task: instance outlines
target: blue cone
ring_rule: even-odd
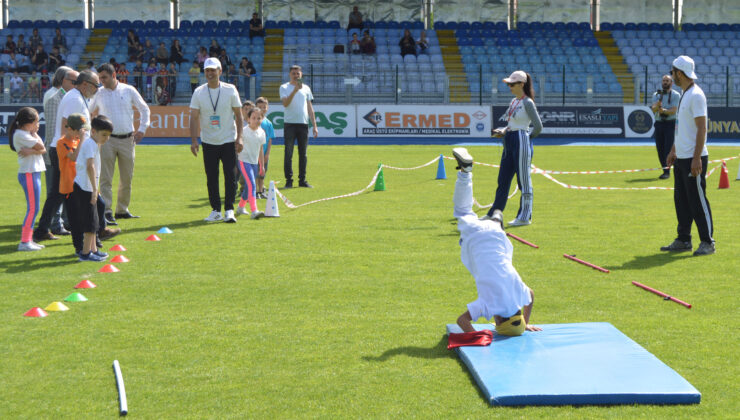
[[[442,154],[440,154],[437,173],[436,179],[447,179],[446,174],[446,172],[444,164],[444,159]]]
[[[157,233],[162,234],[170,234],[174,232],[167,227],[162,227],[161,229],[157,231]]]

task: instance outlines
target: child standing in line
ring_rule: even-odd
[[[265,214],[258,210],[256,205],[255,174],[260,175],[264,173],[264,155],[262,147],[265,141],[265,132],[260,126],[262,118],[262,112],[256,108],[252,108],[247,115],[248,124],[244,126],[243,133],[244,146],[242,151],[238,156],[238,166],[246,182],[246,187],[242,193],[240,202],[237,210],[237,214],[247,215],[245,207],[247,202],[249,203],[251,212],[251,219],[257,219],[261,217]]]
[[[98,251],[96,244],[96,233],[99,229],[99,217],[97,209],[97,204],[99,192],[98,185],[101,164],[100,157],[100,147],[108,141],[113,130],[113,124],[109,118],[99,115],[92,120],[91,127],[91,136],[84,140],[81,144],[76,163],[76,174],[73,189],[73,196],[76,201],[79,226],[83,232],[83,248],[78,261],[92,261],[96,262],[103,261],[107,258],[107,254]]]
[[[90,130],[90,126],[84,115],[77,113],[71,115],[67,118],[64,136],[57,141],[57,150],[59,162],[60,177],[59,193],[65,196],[65,203],[69,217],[71,229],[72,242],[75,249],[75,254],[79,257],[83,249],[83,234],[78,221],[79,212],[75,201],[72,197],[72,193],[74,189],[74,180],[76,176],[76,161],[78,156],[80,139],[85,135],[84,130]]]
[[[24,191],[27,204],[27,209],[22,226],[21,242],[18,247],[18,251],[37,251],[45,247],[32,241],[33,228],[39,208],[39,199],[41,191],[41,172],[45,171],[45,166],[42,155],[46,152],[43,141],[38,135],[39,123],[39,114],[34,108],[24,107],[19,110],[9,127],[8,135],[11,140],[9,143],[11,150],[16,151],[18,155],[18,180]]]
[[[250,100],[246,100],[242,103],[242,107],[241,109],[243,121],[245,122],[245,126],[248,125],[248,114],[250,110],[254,108],[255,104]],[[237,163],[236,174],[236,178],[239,185],[239,189],[238,196],[241,197],[244,193],[246,186],[246,182],[244,177]]]
[[[267,99],[263,97],[256,98],[255,104],[262,112],[262,117],[261,128],[265,131],[266,139],[263,149],[264,157],[264,172],[257,177],[257,198],[266,199],[264,187],[264,181],[268,167],[270,152],[273,139],[275,138],[274,127],[270,120],[267,118],[267,114],[269,107],[269,103]]]

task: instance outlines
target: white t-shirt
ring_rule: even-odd
[[[218,89],[210,89],[207,84],[200,86],[194,91],[189,108],[200,110],[200,138],[203,143],[214,145],[222,145],[236,140],[236,125],[233,108],[242,108],[238,90],[231,84],[220,82]]]
[[[19,76],[12,76],[10,80],[10,84],[11,90],[17,90],[22,88],[23,86],[23,79]]]
[[[251,164],[259,164],[259,156],[260,148],[264,145],[266,137],[264,130],[258,126],[257,130],[253,130],[246,124],[243,129],[243,138],[244,146],[242,151],[238,156],[239,160]]]
[[[23,157],[18,157],[19,168],[18,173],[25,173],[42,172],[46,170],[42,155],[36,154]],[[32,148],[38,143],[43,144],[40,138],[36,138],[28,131],[17,129],[13,136],[13,144],[16,151],[20,151],[23,147]]]
[[[295,95],[288,106],[284,108],[284,123],[301,124],[309,124],[308,108],[307,101],[312,101],[313,99],[312,93],[310,87],[304,83],[302,87]],[[281,100],[290,96],[296,86],[286,83],[280,86],[279,92]]]
[[[94,166],[96,170],[96,177],[95,182],[97,187],[100,174],[101,166],[99,147],[95,140],[89,137],[82,143],[76,162],[76,175],[74,181],[79,187],[85,191],[92,192],[93,188],[87,172],[87,162],[90,158],[94,159]]]
[[[704,116],[708,125],[708,118],[707,101],[703,90],[695,84],[683,93],[677,113],[675,133],[675,145],[677,158],[682,159],[693,158],[696,145],[697,126],[694,119],[698,117]],[[707,156],[706,140],[701,155],[702,156]]]
[[[54,138],[51,143],[51,147],[55,147],[58,141],[62,136],[62,120],[67,118],[74,113],[80,113],[86,117],[87,121],[91,121],[88,102],[82,95],[80,91],[75,88],[66,93],[60,102],[58,107],[55,124]]]
[[[490,320],[495,314],[506,318],[514,315],[519,309],[531,303],[530,291],[512,264],[513,247],[506,234],[497,223],[486,223],[479,221],[475,215],[469,215],[458,218],[458,228],[461,234],[461,259],[475,279],[478,293],[478,299],[466,305],[473,320],[483,317]]]

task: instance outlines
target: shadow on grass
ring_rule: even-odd
[[[181,229],[185,229],[206,226],[210,223],[200,219],[193,221],[185,222],[173,224],[161,225],[156,225],[144,227],[126,228],[124,225],[122,228],[122,233],[139,233],[137,232],[155,233],[161,228],[165,226],[174,231]]]
[[[379,356],[363,356],[362,359],[366,361],[379,362],[383,362],[395,356],[404,355],[417,358],[427,359],[450,358],[454,358],[454,352],[447,350],[448,339],[446,334],[444,334],[436,345],[432,347],[403,346],[387,350]]]
[[[662,252],[652,255],[636,256],[630,261],[625,262],[620,266],[606,266],[604,267],[610,270],[622,269],[633,270],[642,270],[662,266],[681,259],[687,258],[691,258],[692,254],[689,252],[678,254],[666,252]]]
[[[189,208],[197,208],[210,207],[210,203],[208,197],[201,197],[203,198],[199,198],[191,200],[194,203],[187,206]]]
[[[659,182],[663,180],[659,180],[657,176],[653,178],[649,178],[629,179],[624,181],[627,183],[643,183],[654,182],[658,181]],[[673,187],[672,183],[669,184],[671,185],[662,185],[660,186],[664,186]],[[671,181],[666,181],[669,182]]]
[[[11,261],[0,264],[0,270],[3,270],[7,273],[14,273],[27,272],[42,269],[56,267],[76,263],[78,262],[77,257],[71,254],[60,256],[35,258],[21,261]],[[5,251],[6,247],[2,247],[2,251]]]

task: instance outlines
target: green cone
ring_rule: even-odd
[[[378,165],[380,169],[381,168],[380,172],[376,180],[374,191],[384,191],[386,190],[383,173],[382,167],[382,163]]]
[[[72,293],[64,299],[64,301],[69,302],[83,302],[88,300],[85,296],[80,293]]]

